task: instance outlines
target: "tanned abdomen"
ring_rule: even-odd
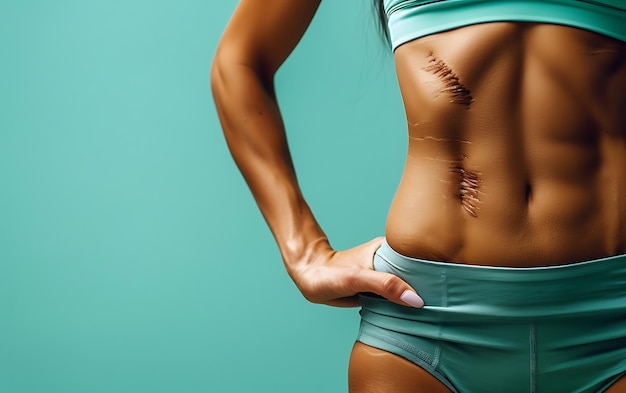
[[[467,27],[419,39],[401,46],[395,52],[398,76],[407,115],[409,142],[406,166],[388,217],[386,236],[391,247],[407,256],[443,261],[483,265],[524,267],[558,265],[626,253],[626,44],[592,33],[562,26],[520,23],[492,23]]]

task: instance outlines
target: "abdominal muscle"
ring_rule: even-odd
[[[395,51],[398,78],[406,110],[409,139],[406,165],[388,217],[386,235],[389,245],[403,255],[424,259],[482,265],[520,267],[552,266],[626,253],[626,44],[597,34],[563,26],[509,22],[475,25],[429,36],[404,44]]]

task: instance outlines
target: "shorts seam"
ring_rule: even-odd
[[[458,393],[458,391],[445,375],[439,371],[433,363],[439,362],[440,344],[437,342],[435,349],[436,354],[431,355],[427,352],[421,350],[406,342],[393,337],[382,328],[371,324],[363,320],[357,341],[362,343],[402,357],[410,361],[419,367],[423,369],[433,376],[454,393]],[[373,328],[378,330],[375,335],[365,332],[363,328],[365,323]],[[391,348],[381,345],[381,343],[391,346]]]

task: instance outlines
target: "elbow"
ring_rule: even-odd
[[[220,57],[219,52],[215,55],[210,70],[210,85],[213,96],[215,100],[219,99],[220,92],[222,91],[224,82],[224,60]]]
[[[226,45],[222,43],[218,49],[213,59],[210,72],[210,83],[214,98],[218,98],[221,91],[228,88],[227,84],[240,84],[243,80],[247,81],[254,80],[261,85],[264,89],[273,90],[273,82],[274,76],[277,70],[270,66],[264,57],[255,51],[251,50],[247,50],[243,47],[232,45]]]
[[[231,51],[221,50],[219,48],[212,62],[210,72],[210,85],[214,100],[218,107],[227,96],[227,94],[231,94],[235,93],[233,89],[237,90],[246,78],[246,72],[245,68],[240,67],[240,62],[237,57],[233,55]]]

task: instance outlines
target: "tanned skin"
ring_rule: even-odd
[[[406,109],[409,146],[405,169],[388,216],[386,238],[391,247],[405,256],[457,263],[514,267],[554,266],[626,253],[626,44],[601,35],[564,26],[509,22],[474,25],[424,37],[400,46],[394,53],[399,83]],[[356,306],[358,292],[373,292],[402,305],[401,294],[414,290],[396,276],[373,271],[372,258],[381,241],[380,237],[349,250],[333,251],[299,189],[273,87],[273,76],[304,33],[319,6],[319,0],[242,0],[227,28],[217,50],[211,74],[211,84],[227,143],[277,242],[288,273],[309,301],[337,306]],[[442,384],[417,366],[397,356],[357,342],[351,355],[349,377],[351,393],[397,392],[448,392]],[[626,378],[622,378],[606,392],[626,392]]]

